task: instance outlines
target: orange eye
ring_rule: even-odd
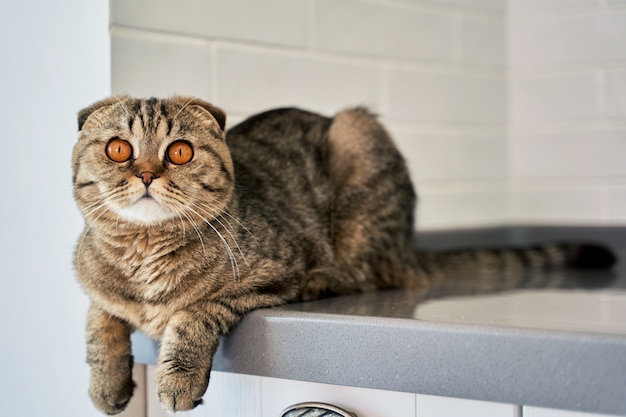
[[[124,140],[117,138],[115,138],[110,140],[107,144],[106,149],[106,154],[112,161],[120,163],[128,161],[131,158],[133,151],[132,147],[130,143]]]
[[[166,152],[168,161],[176,165],[180,165],[185,164],[191,161],[194,155],[193,148],[191,144],[185,141],[176,141],[169,145]]]

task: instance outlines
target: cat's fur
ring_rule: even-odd
[[[468,270],[508,270],[527,266],[566,265],[590,259],[599,266],[612,264],[612,255],[601,248],[576,245],[558,245],[530,250],[452,253],[447,255],[416,252],[413,240],[413,215],[416,198],[405,163],[388,134],[372,114],[361,108],[345,110],[330,118],[295,109],[281,109],[259,114],[224,133],[225,113],[213,105],[192,97],[141,100],[119,95],[96,103],[79,113],[79,139],[73,151],[74,194],[86,224],[75,251],[75,268],[80,282],[91,300],[87,326],[88,361],[91,367],[90,395],[98,408],[111,415],[124,409],[133,392],[130,334],[136,328],[161,341],[156,384],[161,404],[169,411],[189,410],[199,402],[207,387],[213,357],[220,338],[251,310],[325,296],[389,288],[422,288]],[[176,166],[167,155],[169,143],[182,140],[194,147],[192,160]],[[113,137],[129,142],[133,154],[127,162],[115,162],[107,156],[107,146]]]

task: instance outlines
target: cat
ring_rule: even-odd
[[[276,109],[255,115],[225,132],[226,114],[219,108],[198,98],[177,96],[165,99],[137,99],[126,96],[112,96],[83,109],[78,114],[79,135],[72,154],[74,197],[86,223],[75,249],[74,265],[78,280],[91,302],[87,319],[87,360],[91,368],[89,393],[96,407],[107,414],[121,413],[134,392],[130,333],[137,329],[160,341],[156,386],[161,405],[171,412],[192,409],[199,403],[208,385],[212,359],[220,340],[248,311],[334,295],[394,288],[426,288],[434,283],[450,282],[467,271],[500,271],[557,266],[608,267],[616,260],[608,248],[589,244],[560,244],[522,249],[472,250],[443,253],[419,252],[414,247],[414,212],[416,197],[405,161],[379,120],[365,108],[346,109],[331,118],[295,108]]]

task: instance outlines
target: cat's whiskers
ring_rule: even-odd
[[[116,191],[115,189],[113,190],[108,190],[100,192],[88,198],[96,200],[91,203],[86,205],[82,208],[83,212],[84,210],[88,210],[94,206],[101,204],[107,199],[111,197]]]
[[[126,192],[128,187],[124,186],[125,187],[119,187],[97,193],[96,195],[91,196],[89,197],[96,200],[94,202],[84,207],[83,210],[87,210],[94,206],[99,204],[105,206],[107,201],[112,202],[110,201],[115,201],[116,197],[120,194]]]
[[[237,240],[233,233],[237,233],[236,232],[231,223],[226,220],[217,210],[209,206],[205,205],[201,205],[193,203],[194,206],[205,213],[210,215],[215,221],[221,225],[231,238],[235,244],[239,253],[244,261],[244,262],[249,269],[251,268]],[[230,229],[223,224],[217,217],[221,217],[228,225]]]
[[[256,238],[250,230],[239,220],[228,212],[228,208],[227,208],[221,212],[220,216],[226,215],[227,216],[234,221],[248,233],[252,238],[259,249],[261,248],[261,246]]]
[[[257,240],[251,232],[239,221],[234,217],[225,211],[219,210],[205,202],[201,204],[196,203],[182,192],[178,189],[171,187],[166,188],[172,195],[183,199],[186,203],[174,199],[177,203],[182,204],[189,210],[198,216],[214,230],[224,244],[229,254],[234,271],[235,278],[238,279],[240,278],[239,266],[233,251],[222,234],[210,222],[203,214],[208,215],[223,228],[234,243],[238,252],[246,265],[250,269],[252,269],[240,246],[235,235],[236,233],[234,226],[221,214],[226,214],[232,219],[236,221],[255,241],[258,247],[260,246]],[[220,204],[220,200],[212,199],[212,200]],[[193,207],[189,207],[189,201]],[[206,198],[205,194],[202,198]],[[228,228],[224,223],[228,224]],[[202,214],[198,213],[199,210]]]
[[[225,208],[225,209],[220,212],[219,216],[227,215],[225,216],[227,216],[234,221],[248,233],[252,238],[259,249],[262,247],[252,232],[238,219],[232,215],[228,212],[228,207]],[[211,202],[220,203],[220,202],[221,201],[214,198],[210,198]],[[208,197],[204,197],[205,199]],[[212,209],[216,211],[218,210]],[[233,230],[234,232],[234,227]]]
[[[198,232],[197,226],[190,217],[185,212],[187,199],[185,195],[174,187],[168,186],[167,185],[163,187],[165,192],[162,196],[166,202],[169,210],[173,211],[180,220],[184,238],[185,234],[185,220],[183,219],[183,215],[191,225],[196,231],[200,238],[201,242],[203,246],[203,253],[207,254],[204,250],[204,244]]]
[[[201,219],[205,223],[217,234],[227,251],[233,272],[233,275],[236,280],[240,280],[239,266],[233,251],[225,237],[217,230],[203,214],[208,214],[224,228],[228,233],[230,237],[235,243],[245,263],[248,264],[233,234],[217,219],[209,212],[201,206],[192,202],[191,203],[197,210],[189,205],[190,198],[178,189],[171,187],[164,187],[169,196],[168,200],[170,209],[174,211],[181,220],[184,228],[184,222],[182,219],[181,214],[186,218],[190,225],[194,228],[202,246],[203,253],[206,257],[206,247],[203,239],[204,235],[201,231],[199,227],[187,211],[191,212]]]
[[[215,216],[215,220],[225,228],[235,243],[236,247],[242,258],[247,267],[251,270],[252,269],[237,240],[233,233],[237,233],[236,232],[234,228],[230,222],[220,213],[216,218]],[[222,222],[218,219],[218,217],[222,219],[229,227],[229,228],[225,227]]]
[[[181,214],[181,210],[176,209],[174,210],[176,215],[179,219],[181,223],[183,238],[183,240],[186,236],[186,233],[185,222]]]
[[[83,213],[84,217],[87,218],[99,210],[105,207],[107,203],[103,200],[101,200],[93,204],[88,207],[89,211]],[[100,217],[102,215],[99,215],[96,219]]]
[[[202,233],[200,229],[189,215],[183,211],[180,212],[187,218],[187,219],[198,236],[199,239],[202,247],[203,254],[206,258],[206,250],[203,238],[204,235]],[[182,217],[181,220],[182,222]]]
[[[227,251],[230,259],[231,267],[233,271],[233,275],[236,281],[239,281],[240,277],[239,267],[235,256],[232,250],[225,237],[218,231],[216,227],[212,225],[210,221],[204,217],[194,209],[189,206],[185,208],[194,214],[204,221],[217,235],[222,242]]]
[[[188,222],[192,223],[192,227],[194,226],[193,222],[189,218],[189,217],[185,215],[184,211],[184,205],[179,202],[174,200],[177,204],[173,204],[172,201],[168,201],[168,210],[172,211],[180,221],[181,226],[182,230],[182,237],[185,238],[186,236],[186,231],[185,220],[183,217],[184,214]]]
[[[96,218],[90,220],[95,221],[104,215],[108,210],[106,209],[108,200],[117,193],[117,190],[108,190],[99,193],[91,197],[96,200],[82,208],[83,216],[86,220],[93,214],[99,210],[104,208],[103,212],[99,214]]]

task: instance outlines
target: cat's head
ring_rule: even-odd
[[[226,144],[224,131],[225,115],[221,109],[199,99],[191,97],[174,97],[166,99],[135,99],[125,96],[114,96],[98,102],[80,111],[78,115],[79,138],[73,150],[73,170],[74,196],[87,222],[98,220],[140,225],[162,225],[168,222],[186,223],[211,220],[220,215],[230,200],[234,186],[233,164]]]

